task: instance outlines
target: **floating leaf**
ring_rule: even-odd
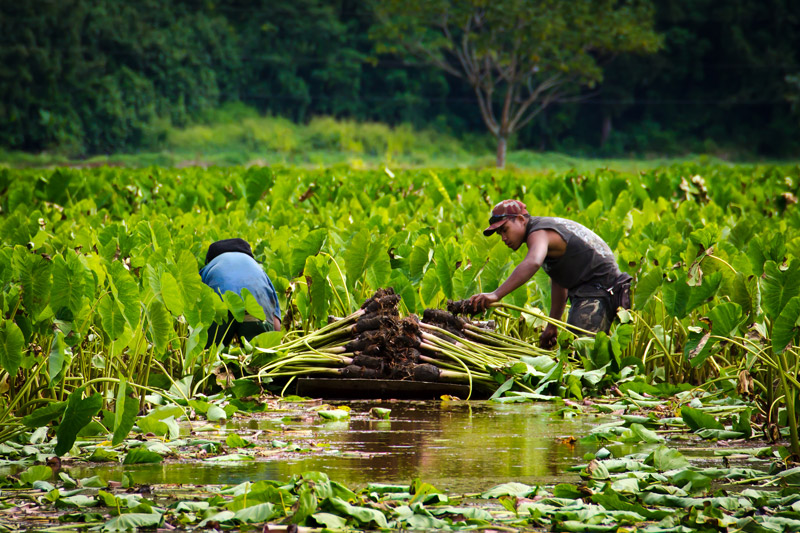
[[[123,459],[123,464],[137,464],[160,463],[163,459],[161,455],[152,451],[145,449],[140,446],[129,451],[124,460]]]
[[[724,429],[724,426],[720,423],[713,416],[687,406],[683,406],[680,410],[682,418],[689,428],[695,431],[702,429]]]
[[[334,409],[332,410],[326,410],[318,411],[318,415],[322,418],[329,420],[342,420],[351,417],[347,411],[340,409]]]

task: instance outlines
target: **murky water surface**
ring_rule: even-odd
[[[268,451],[247,462],[215,463],[198,460],[185,460],[156,465],[96,466],[73,465],[69,471],[74,478],[98,475],[112,479],[121,478],[123,470],[137,483],[152,484],[179,483],[206,484],[233,484],[264,479],[287,480],[291,475],[311,470],[323,471],[332,478],[352,488],[360,488],[370,482],[405,483],[418,477],[442,490],[466,493],[477,492],[503,482],[514,481],[530,484],[549,484],[576,480],[577,475],[566,472],[566,468],[583,462],[583,454],[596,451],[597,446],[582,445],[575,440],[589,433],[592,426],[610,420],[591,416],[564,418],[551,416],[556,409],[550,404],[497,404],[485,402],[348,402],[352,415],[349,421],[324,422],[306,407],[281,413],[272,413],[229,422],[218,431],[199,434],[211,439],[223,439],[229,431],[255,440]],[[376,420],[368,416],[369,409],[376,406],[391,408],[390,420]],[[269,443],[276,440],[289,443],[293,453],[273,453]]]

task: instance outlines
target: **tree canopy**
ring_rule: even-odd
[[[601,61],[623,52],[653,53],[660,47],[660,40],[653,28],[653,7],[648,1],[580,0],[566,2],[559,0],[437,0],[388,0],[377,5],[378,21],[371,34],[379,44],[379,50],[396,51],[398,47],[465,81],[473,89],[482,120],[490,132],[498,141],[497,166],[504,166],[507,139],[550,105],[576,97],[581,86],[592,87],[603,79]]]
[[[284,116],[300,122],[322,115],[436,128],[455,135],[489,132],[515,146],[596,155],[643,153],[727,152],[769,156],[795,155],[800,146],[800,2],[788,0],[736,0],[720,3],[709,0],[551,1],[338,0],[226,0],[206,3],[195,0],[31,0],[23,2],[0,0],[0,148],[35,151],[55,149],[76,155],[158,148],[168,128],[202,120],[226,102],[241,102],[263,113]]]

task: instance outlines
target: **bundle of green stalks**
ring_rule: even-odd
[[[522,341],[492,331],[491,324],[477,324],[442,310],[426,309],[421,320],[415,314],[401,319],[397,310],[401,297],[389,288],[379,290],[351,315],[338,319],[307,335],[267,350],[255,349],[272,354],[269,362],[260,367],[258,377],[263,378],[292,378],[300,376],[332,376],[344,378],[392,379],[432,382],[450,382],[465,383],[489,391],[495,390],[500,383],[493,377],[502,368],[526,356],[552,354]]]

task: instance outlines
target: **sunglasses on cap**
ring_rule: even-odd
[[[504,219],[504,218],[515,217],[521,215],[518,213],[516,214],[512,214],[494,215],[490,216],[489,223],[491,225]]]

